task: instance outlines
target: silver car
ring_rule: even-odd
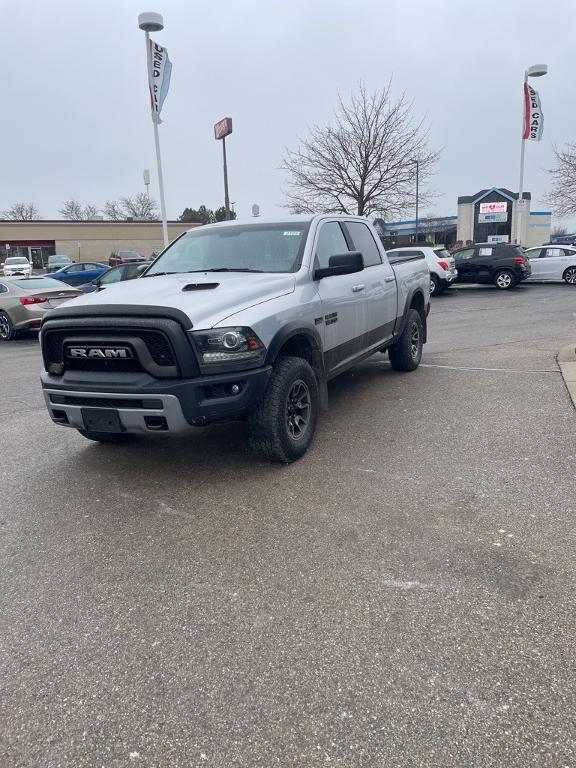
[[[23,330],[38,329],[45,314],[68,299],[81,295],[81,291],[72,288],[59,281],[44,277],[33,277],[31,278],[0,278],[0,341],[7,341],[13,339],[18,332]]]
[[[525,250],[525,256],[530,260],[531,276],[526,282],[555,281],[563,280],[570,285],[576,285],[576,247],[560,245],[548,245]]]

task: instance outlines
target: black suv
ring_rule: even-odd
[[[458,274],[457,283],[494,284],[499,290],[506,290],[514,287],[520,282],[530,276],[531,272],[529,261],[525,256],[523,251],[519,246],[502,243],[478,243],[472,246],[463,247],[453,253]]]

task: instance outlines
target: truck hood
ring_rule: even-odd
[[[85,307],[88,316],[91,306],[117,305],[159,307],[169,307],[182,310],[190,319],[195,329],[211,328],[232,315],[256,305],[293,292],[295,288],[295,277],[291,274],[226,273],[208,272],[145,277],[117,283],[67,302],[61,307]]]

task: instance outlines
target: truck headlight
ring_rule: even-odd
[[[249,327],[231,327],[214,329],[207,331],[192,331],[191,335],[200,355],[201,362],[206,365],[219,364],[232,362],[258,364],[263,363],[266,352],[264,345],[258,337]]]

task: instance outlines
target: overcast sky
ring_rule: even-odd
[[[61,201],[70,196],[102,206],[106,199],[143,191],[142,170],[147,167],[152,171],[151,193],[157,196],[153,135],[147,91],[144,38],[136,23],[139,11],[154,10],[163,13],[166,27],[154,39],[167,46],[173,66],[171,88],[164,107],[160,129],[169,219],[178,217],[185,206],[223,205],[221,145],[213,139],[213,122],[232,115],[235,130],[228,143],[231,200],[240,216],[249,216],[252,204],[258,202],[264,215],[275,215],[284,202],[281,159],[284,146],[294,147],[310,125],[330,122],[338,93],[347,94],[363,79],[370,90],[380,88],[393,74],[395,90],[413,97],[416,113],[429,119],[432,145],[443,149],[434,186],[440,196],[433,209],[437,214],[456,214],[456,198],[493,185],[518,189],[523,71],[531,63],[548,63],[549,75],[531,82],[541,93],[545,118],[543,142],[527,142],[525,189],[533,193],[532,210],[548,210],[542,199],[549,183],[545,169],[553,165],[552,146],[576,139],[576,107],[573,100],[574,54],[571,40],[576,24],[576,0],[435,0],[222,0],[218,2],[103,0],[0,0],[2,27],[2,119],[0,129],[0,210],[19,200],[35,202],[44,218],[57,217]]]

